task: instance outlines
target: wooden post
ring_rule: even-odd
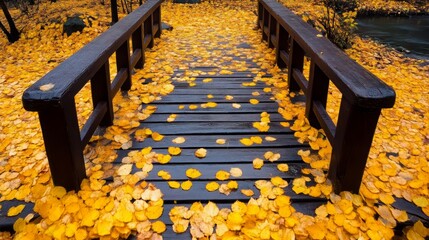
[[[127,77],[121,88],[122,91],[126,91],[130,90],[132,84],[131,79],[130,55],[130,47],[129,42],[127,39],[118,49],[116,52],[116,57],[117,71],[119,72],[120,69],[126,69],[127,73]]]
[[[320,68],[319,68],[312,59],[310,67],[310,77],[307,91],[306,100],[306,115],[312,127],[318,128],[322,128],[313,110],[313,105],[314,101],[320,102],[325,109],[326,107],[328,90],[329,86],[329,79]]]
[[[269,18],[269,23],[268,30],[269,28],[268,37],[268,44],[269,48],[275,48],[274,43],[273,45],[272,38],[271,40],[273,34],[277,34],[277,30],[276,32],[277,26],[277,22],[274,16],[270,15]]]
[[[137,62],[135,66],[135,68],[140,69],[142,69],[144,65],[145,53],[143,45],[144,36],[143,35],[144,31],[143,29],[143,25],[141,25],[132,35],[132,42],[133,52],[138,51],[140,51],[141,55],[141,57]]]
[[[99,102],[105,102],[107,105],[107,111],[100,124],[102,126],[109,126],[113,124],[114,114],[113,110],[111,84],[110,77],[109,62],[107,62],[99,69],[91,80],[91,90],[94,110]]]
[[[280,56],[281,51],[286,51],[289,55],[289,35],[287,31],[278,23],[277,24],[276,29],[277,45],[278,45],[276,49],[276,58],[277,64],[279,68],[286,68],[288,63],[289,62],[284,62],[282,58]]]
[[[263,30],[263,4],[262,6],[261,2],[258,1],[258,11],[257,26],[261,29]]]
[[[268,35],[265,31],[265,28],[268,27],[269,23],[269,19],[270,15],[269,11],[264,8],[263,8],[262,25],[261,29],[262,31],[262,41],[268,41]]]
[[[158,30],[156,34],[155,33],[154,37],[159,38],[161,35],[162,30],[161,15],[161,6],[160,6],[154,11],[153,16],[153,25],[158,24]]]
[[[78,123],[74,98],[72,96],[59,106],[52,106],[48,109],[39,111],[39,118],[41,126],[47,155],[54,185],[64,186],[68,191],[73,190],[78,191],[82,181],[86,176],[83,152],[83,147],[81,143],[80,133]]]
[[[112,21],[112,25],[117,22],[118,22],[118,15],[117,4],[117,0],[111,0],[111,7]]]
[[[303,71],[304,52],[303,50],[297,42],[293,39],[292,38],[291,42],[289,58],[288,69],[288,77],[289,91],[291,92],[298,91],[300,90],[300,86],[298,85],[297,80],[294,79],[293,74],[293,70],[296,69],[301,72]]]
[[[152,16],[154,15],[150,15],[144,22],[144,37],[146,38],[147,35],[150,35],[150,41],[148,45],[148,48],[153,48],[154,44],[153,29],[153,20]]]
[[[350,191],[357,194],[359,190],[364,170],[371,145],[373,137],[381,110],[380,108],[371,109],[358,107],[351,104],[343,97],[341,103],[334,142],[332,156],[329,168],[328,177],[332,182],[335,192],[338,193],[342,191]]]

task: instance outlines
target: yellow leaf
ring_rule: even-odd
[[[181,188],[186,191],[188,191],[192,186],[192,182],[188,180],[186,181],[181,184]]]
[[[253,143],[251,139],[249,138],[244,138],[240,139],[240,141],[243,145],[248,146],[254,145],[253,144]]]
[[[233,100],[234,98],[234,97],[230,95],[226,95],[225,98],[227,100]]]
[[[181,149],[178,147],[168,147],[168,151],[171,155],[175,156],[180,154],[181,153]]]
[[[215,102],[208,102],[207,104],[206,102],[206,107],[211,108],[215,108],[217,105],[217,103]]]
[[[177,144],[181,144],[187,141],[186,140],[184,137],[178,137],[174,139],[173,138],[172,142]]]
[[[172,114],[167,118],[167,122],[174,122],[177,116],[177,114]]]
[[[246,196],[249,197],[253,196],[254,194],[253,190],[249,189],[241,189],[241,193]]]
[[[20,214],[23,210],[25,207],[25,205],[23,204],[20,205],[11,207],[8,211],[7,214],[8,217],[16,216]]]
[[[225,180],[229,179],[230,175],[230,173],[223,170],[221,170],[216,173],[216,177],[217,179],[222,181]]]
[[[194,110],[198,108],[198,106],[193,104],[191,106],[190,104],[188,108],[191,110]]]
[[[199,158],[203,158],[206,157],[207,151],[207,150],[203,148],[200,148],[196,150],[195,155],[195,156]]]
[[[212,81],[214,79],[210,78],[206,78],[202,80],[202,82],[207,83]]]
[[[150,205],[146,210],[146,215],[148,219],[152,220],[157,219],[162,215],[163,211],[163,207],[159,205]]]
[[[113,227],[113,221],[105,220],[99,220],[97,223],[97,231],[100,236],[103,236],[110,235],[112,227]]]
[[[132,170],[133,164],[124,164],[122,165],[121,165],[117,171],[117,174],[120,176],[125,176],[130,174]]]
[[[211,94],[208,94],[207,97],[209,99],[211,99],[215,97]]]
[[[193,179],[197,178],[201,176],[201,172],[198,170],[194,168],[190,168],[186,170],[186,176],[192,179]]]
[[[157,159],[158,163],[162,164],[166,164],[167,163],[171,160],[171,156],[167,154],[166,155],[162,154],[157,154]],[[145,166],[148,165],[147,163]]]
[[[153,132],[152,134],[152,138],[153,140],[158,142],[162,140],[164,137],[164,136],[156,132]]]
[[[277,139],[273,137],[269,136],[266,136],[265,139],[266,141],[271,142],[278,140]]]
[[[242,175],[242,170],[239,168],[231,168],[230,171],[231,176],[236,177],[241,177]]]
[[[224,139],[218,139],[217,138],[216,143],[222,145],[226,143],[226,140]]]
[[[227,187],[232,190],[234,190],[238,189],[238,185],[237,181],[230,181],[227,183]]]
[[[216,191],[219,187],[219,184],[216,182],[210,182],[206,184],[206,190],[210,192]]]
[[[151,224],[153,225],[151,227],[154,232],[159,233],[159,234],[164,232],[166,229],[166,225],[161,221],[157,221]]]
[[[257,169],[261,169],[264,164],[264,161],[263,160],[259,158],[255,158],[253,161],[253,168]]]
[[[241,108],[241,105],[237,103],[234,103],[233,102],[232,107],[237,109]]]
[[[173,189],[177,189],[181,187],[179,186],[181,186],[179,182],[175,181],[168,181],[168,183],[169,187]]]
[[[163,170],[159,170],[157,175],[163,179],[163,180],[167,180],[171,179],[171,176],[169,172]]]
[[[414,197],[412,200],[417,206],[423,208],[429,206],[429,202],[427,198],[423,196],[417,196],[419,197]]]
[[[43,91],[48,91],[54,88],[55,84],[51,83],[47,84],[46,84],[39,87],[40,90]]]
[[[249,102],[254,105],[258,104],[259,102],[259,100],[255,99],[250,99]]]
[[[252,142],[257,144],[261,144],[263,140],[262,139],[261,137],[257,136],[253,136],[250,138]]]
[[[286,164],[278,164],[277,167],[278,170],[282,172],[287,172],[289,170],[289,166]]]

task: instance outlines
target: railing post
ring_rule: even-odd
[[[162,30],[161,15],[161,6],[159,6],[154,12],[152,16],[153,16],[153,25],[158,24],[158,30],[156,34],[155,33],[154,37],[159,38],[161,35]]]
[[[112,99],[113,99],[112,95],[110,77],[109,62],[107,62],[99,69],[91,80],[91,90],[94,110],[100,102],[105,102],[107,105],[107,111],[100,124],[102,126],[109,126],[113,124],[114,115],[113,108]]]
[[[257,26],[261,29],[263,30],[263,13],[264,9],[262,4],[259,0],[258,3],[258,11]]]
[[[289,91],[291,92],[300,90],[300,88],[297,82],[298,81],[294,79],[293,74],[294,69],[295,69],[301,72],[303,71],[304,51],[301,47],[295,40],[296,39],[292,39],[291,42],[289,59],[288,68],[288,77]]]
[[[74,98],[72,97],[65,102],[64,102],[59,106],[51,106],[47,109],[42,110],[38,112],[42,130],[47,156],[54,185],[62,186],[68,190],[79,190],[81,182],[86,176],[83,152],[82,153],[83,147],[81,141]]]
[[[276,29],[277,45],[278,45],[276,49],[276,58],[277,64],[279,68],[283,68],[287,67],[288,62],[284,62],[280,56],[281,51],[286,51],[289,55],[289,35],[287,31],[278,23],[277,24]]]
[[[269,21],[270,13],[264,8],[263,8],[262,25],[261,29],[262,31],[262,41],[268,41],[268,35],[265,31],[266,26],[268,29]]]
[[[313,107],[313,103],[316,101],[320,102],[325,109],[326,107],[328,90],[329,86],[329,79],[321,69],[317,66],[312,59],[310,67],[310,77],[308,85],[307,93],[306,98],[306,115],[312,127],[318,128],[322,128],[314,112]]]
[[[273,34],[277,34],[276,30],[277,26],[277,22],[274,16],[270,15],[269,19],[269,23],[268,30],[269,28],[268,35],[268,44],[269,48],[274,48],[278,46],[274,46],[274,45],[271,38]]]
[[[141,57],[137,62],[134,68],[141,69],[144,67],[145,53],[143,43],[144,38],[143,33],[144,33],[143,26],[144,25],[142,25],[138,27],[138,28],[132,35],[132,41],[133,53],[134,51],[138,51],[141,53]]]
[[[150,41],[148,45],[148,48],[153,48],[154,44],[153,27],[153,18],[152,20],[153,14],[144,21],[144,33],[145,39],[147,35],[150,35]]]
[[[126,40],[118,49],[116,52],[116,58],[117,70],[119,73],[120,69],[126,69],[127,73],[127,77],[123,84],[121,88],[121,90],[126,91],[130,89],[132,84],[131,79],[130,55],[130,45],[128,40]]]
[[[338,121],[334,140],[331,160],[329,168],[328,177],[332,182],[335,192],[348,191],[358,193],[367,159],[370,149],[378,120],[381,110],[380,108],[372,109],[364,108],[353,105],[343,97],[341,103]]]

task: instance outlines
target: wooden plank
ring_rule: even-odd
[[[250,180],[242,181],[237,181],[239,188],[238,190],[232,192],[228,195],[223,194],[218,191],[208,192],[205,187],[209,181],[195,181],[194,179],[191,189],[187,191],[180,189],[171,189],[166,181],[158,181],[160,182],[150,181],[164,194],[163,198],[165,203],[172,203],[176,201],[187,201],[191,202],[200,201],[205,201],[209,200],[214,201],[233,201],[238,200],[247,202],[251,198],[244,195],[240,192],[240,189],[249,189],[253,190],[257,197],[259,191],[254,185],[254,181]],[[290,185],[284,189],[286,195],[291,197],[291,199],[298,201],[311,201],[315,198],[302,194],[297,195],[297,194],[293,192]]]
[[[171,180],[184,181],[189,179],[186,175],[186,170],[192,168],[197,169],[201,172],[201,176],[196,181],[218,181],[215,176],[219,170],[229,171],[232,167],[242,169],[243,175],[239,177],[230,177],[231,180],[243,181],[244,180],[256,180],[260,179],[269,180],[273,177],[278,176],[288,180],[300,177],[302,168],[308,167],[308,164],[302,163],[289,163],[289,171],[284,173],[277,169],[277,163],[271,163],[267,161],[261,169],[254,169],[252,163],[234,163],[234,164],[226,162],[214,164],[209,164],[204,162],[202,158],[199,164],[155,164],[153,169],[145,180],[150,181],[162,181],[163,179],[157,175],[158,171],[163,170],[169,172],[171,175]],[[134,173],[142,170],[134,167],[133,172]],[[257,157],[264,158],[262,156],[254,156]]]
[[[214,114],[194,113],[189,113],[185,114],[179,114],[174,122],[201,122],[205,121],[214,122],[239,122],[243,119],[254,122],[260,120],[260,115],[261,114],[257,113],[227,114],[218,113]],[[153,113],[148,119],[144,120],[144,123],[150,123],[161,122],[166,123],[167,118],[171,115],[168,113],[161,114]],[[291,122],[285,120],[280,114],[276,113],[272,113],[270,116],[270,122]]]
[[[225,99],[226,94],[217,95],[213,95],[213,98],[207,98],[207,95],[203,94],[195,95],[177,95],[173,93],[166,96],[161,97],[161,99],[154,102],[158,104],[173,103],[194,103],[194,104],[210,102],[223,103],[249,103],[249,99],[258,99],[261,103],[268,102],[273,102],[273,97],[269,95],[263,94],[259,96],[245,95],[239,95],[233,96],[232,100]],[[257,92],[262,92],[261,90]]]
[[[239,89],[244,88],[259,89],[263,88],[267,86],[265,83],[260,83],[262,82],[255,83],[255,86],[247,86],[243,85],[243,82],[246,83],[253,83],[251,79],[247,80],[249,81],[238,81],[233,82],[229,81],[220,81],[222,82],[216,81],[212,81],[207,83],[197,82],[193,82],[197,85],[191,87],[197,89],[203,88],[220,89]],[[189,87],[189,83],[185,82],[175,82],[174,84],[176,88],[187,88]]]
[[[178,109],[178,104],[161,104],[157,106],[156,113],[195,113],[199,112],[210,113],[261,113],[265,111],[271,113],[276,113],[278,108],[278,103],[261,103],[254,105],[247,103],[239,104],[242,106],[239,108],[234,108],[231,103],[220,103],[214,108],[203,108],[200,106],[194,110],[189,109],[189,105],[182,109]]]
[[[182,148],[241,148],[246,147],[240,143],[240,139],[244,138],[248,138],[254,135],[251,134],[243,134],[239,135],[190,135],[186,136],[186,142],[182,144],[175,144],[171,141],[179,135],[166,135],[162,141],[156,142],[149,138],[142,142],[134,142],[131,149],[141,149],[145,147],[151,147],[155,149],[162,148],[166,148],[170,146],[178,146]],[[267,142],[265,141],[261,144],[254,144],[251,148],[262,148],[283,147],[287,148],[292,147],[305,147],[308,145],[303,145],[298,142],[292,134],[266,134],[260,135],[263,139],[266,136],[273,136],[277,138],[277,141],[271,142]],[[223,145],[216,144],[216,140],[220,138],[226,139],[227,143]]]
[[[175,95],[192,95],[196,94],[203,95],[211,94],[216,95],[221,95],[223,94],[224,96],[229,95],[234,95],[232,96],[241,95],[250,95],[256,90],[251,88],[232,89],[228,89],[226,92],[225,89],[198,89],[190,87],[190,88],[185,89],[180,88],[173,90],[175,91],[170,94]],[[260,93],[263,94],[262,90],[259,90]]]
[[[287,163],[302,162],[301,157],[296,153],[303,147],[289,148],[248,148],[244,147],[242,148],[230,148],[227,150],[221,148],[215,149],[208,149],[208,155],[203,159],[197,158],[194,154],[197,148],[182,148],[181,155],[175,156],[170,160],[169,164],[174,164],[178,163],[182,164],[191,163],[199,163],[203,162],[207,164],[214,164],[223,163],[227,162],[232,164],[235,163],[252,163],[253,159],[257,157],[263,158],[264,153],[268,151],[272,151],[281,155],[281,157],[276,163]],[[121,162],[122,158],[124,158],[130,152],[135,150],[118,150],[118,156],[114,163],[116,164]],[[166,148],[162,149],[156,149],[155,151],[158,153],[167,154],[168,152]]]
[[[160,133],[164,135],[171,134],[177,135],[194,134],[236,134],[249,133],[260,134],[259,130],[252,126],[253,122],[243,121],[241,122],[181,122],[159,123],[150,123],[142,122],[139,128],[148,128],[152,130]],[[269,133],[293,133],[289,128],[282,127],[279,122],[273,122],[269,123],[269,127],[270,125]],[[180,119],[182,115],[178,114],[176,119]],[[237,118],[244,119],[238,115]]]
[[[25,218],[28,214],[32,213],[35,214],[35,219],[39,215],[33,211],[34,205],[34,203],[17,200],[8,200],[6,201],[2,201],[0,205],[2,206],[0,209],[0,232],[4,231],[13,232],[14,232],[13,228],[13,224],[19,219],[17,218]],[[25,206],[25,207],[21,213],[16,216],[12,217],[8,217],[7,214],[8,210],[12,207],[15,207],[22,204],[26,205]]]

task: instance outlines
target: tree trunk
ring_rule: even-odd
[[[1,28],[6,35],[8,39],[9,42],[12,43],[18,40],[20,36],[20,34],[16,27],[13,19],[10,14],[4,1],[5,0],[0,0],[0,6],[7,20],[10,29],[9,33],[6,28],[5,28],[3,24],[1,24],[2,26]]]
[[[117,0],[111,0],[111,8],[112,20],[112,24],[116,23],[117,21],[118,23],[118,15],[117,4]]]

